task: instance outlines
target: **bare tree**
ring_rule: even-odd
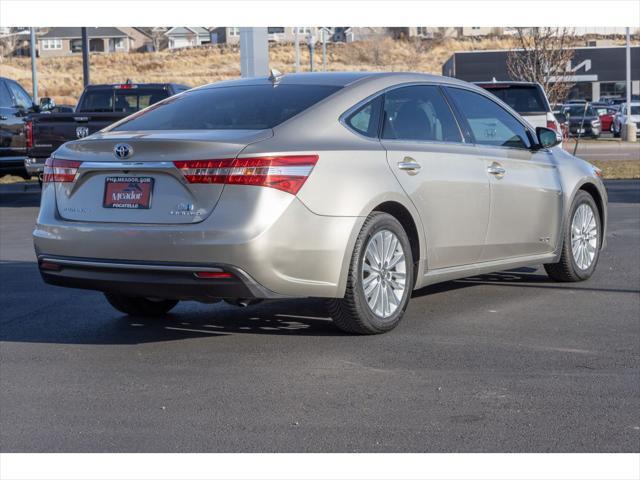
[[[513,80],[537,82],[542,85],[551,103],[560,103],[564,101],[570,88],[574,85],[571,81],[570,63],[573,57],[573,51],[570,47],[573,38],[572,31],[566,28],[538,27],[516,28],[516,49],[511,51],[507,59],[507,66],[509,74]]]
[[[19,29],[15,28],[9,28],[0,35],[0,59],[1,61],[4,57],[8,57],[12,55],[17,45],[17,33]]]

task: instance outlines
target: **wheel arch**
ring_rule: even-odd
[[[384,212],[394,217],[403,227],[409,239],[414,264],[416,267],[414,271],[416,275],[421,257],[421,243],[420,236],[418,232],[418,227],[410,211],[405,206],[398,202],[394,201],[386,201],[372,208],[372,211]]]
[[[576,194],[580,191],[584,191],[590,195],[594,200],[598,209],[598,212],[600,217],[602,229],[602,236],[604,241],[604,233],[606,232],[606,226],[607,216],[606,214],[604,200],[597,186],[593,183],[587,181],[580,185],[574,194],[574,199]],[[601,249],[605,242],[601,241]],[[573,198],[571,203],[573,203]]]

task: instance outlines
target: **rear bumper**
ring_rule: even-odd
[[[33,175],[38,175],[43,173],[45,164],[46,158],[33,158],[29,157],[24,160],[24,167],[28,174]]]
[[[25,157],[0,157],[0,175],[10,174],[15,175],[26,177],[27,173],[25,170],[24,163]]]
[[[76,265],[62,268],[59,274],[46,273],[45,281],[62,285],[106,291],[113,288],[138,289],[138,283],[144,283],[146,288],[163,282],[150,281],[155,274],[177,289],[187,288],[181,295],[192,297],[202,296],[189,294],[189,289],[204,286],[205,297],[229,295],[225,292],[212,292],[203,282],[193,278],[192,271],[186,278],[170,267],[171,274],[157,270],[143,275],[137,267],[128,272],[113,272],[99,264],[97,269],[76,266],[83,258],[98,262],[178,267],[204,266],[236,272],[254,298],[291,297],[343,297],[346,284],[346,274],[356,236],[365,218],[315,215],[296,198],[279,190],[256,187],[226,186],[214,211],[208,218],[199,223],[166,225],[123,223],[81,222],[62,219],[57,210],[53,184],[44,184],[41,207],[33,235],[37,258],[71,258]]]
[[[280,298],[281,296],[265,288],[240,269],[230,266],[153,264],[51,256],[42,255],[38,259],[41,276],[46,283],[59,286],[124,294],[129,296],[156,297],[165,299],[206,301],[224,298]],[[231,274],[231,278],[197,278],[195,272],[223,272]]]

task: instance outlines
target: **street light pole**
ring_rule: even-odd
[[[631,77],[630,42],[630,28],[626,26],[626,94],[627,116],[627,123],[629,122],[631,103]]]
[[[37,75],[36,52],[36,40],[35,27],[30,27],[30,53],[31,57],[32,77],[32,95],[33,103],[37,105],[38,103],[38,84]]]
[[[310,65],[310,72],[314,72],[314,58],[315,42],[315,38],[310,32],[307,38],[307,39],[309,51],[310,59],[309,57]]]
[[[323,71],[326,71],[326,53],[327,55],[326,46],[326,36],[327,32],[326,27],[322,27],[321,31],[322,37],[322,63]]]
[[[82,47],[83,69],[83,83],[85,88],[90,82],[89,56],[89,42],[88,35],[86,27],[81,27]]]
[[[626,111],[625,124],[621,125],[622,133],[622,139],[631,142],[636,142],[637,128],[634,122],[631,121],[631,102],[632,94],[631,71],[630,36],[630,28],[626,26]]]
[[[300,51],[299,42],[298,31],[298,27],[294,27],[295,29],[294,33],[295,53],[295,71],[297,74],[300,70]]]

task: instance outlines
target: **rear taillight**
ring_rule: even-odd
[[[82,162],[76,161],[58,159],[48,158],[45,163],[43,175],[43,183],[52,182],[56,183],[63,182],[73,182],[77,174],[77,171]]]
[[[557,127],[556,122],[551,120],[547,120],[547,128],[557,131]]]
[[[194,272],[194,274],[197,278],[204,279],[228,279],[233,278],[233,274],[226,272],[218,272],[203,271],[199,272]]]
[[[183,174],[188,183],[205,183],[262,186],[278,189],[295,195],[300,189],[310,174],[318,159],[318,155],[290,155],[288,156],[273,156],[240,158],[234,159],[175,161],[175,165]]]
[[[25,122],[24,130],[25,136],[25,145],[27,149],[31,149],[33,146],[33,123],[30,119]]]

